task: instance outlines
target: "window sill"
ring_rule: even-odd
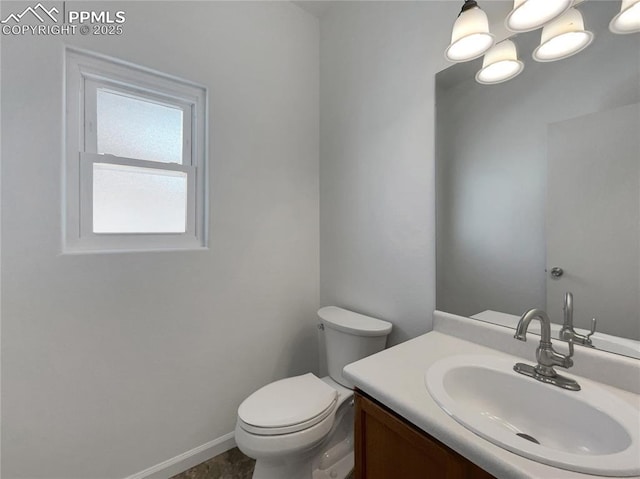
[[[57,256],[95,255],[100,254],[121,254],[141,253],[178,252],[202,252],[210,250],[208,246],[186,246],[184,247],[170,247],[148,248],[132,248],[110,249],[99,249],[77,248],[66,248]]]

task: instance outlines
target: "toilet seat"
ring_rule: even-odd
[[[267,436],[289,434],[307,429],[321,422],[334,414],[337,407],[338,397],[338,391],[311,373],[303,375],[284,379],[267,385],[257,391],[247,398],[240,406],[238,410],[238,423],[242,429],[252,434]]]
[[[337,401],[334,401],[327,409],[320,414],[306,421],[300,423],[282,427],[274,428],[270,428],[255,426],[247,423],[240,418],[239,419],[239,424],[243,430],[252,434],[263,436],[273,436],[294,433],[308,429],[316,425],[326,419],[335,412],[335,408]]]

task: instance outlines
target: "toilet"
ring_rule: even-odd
[[[346,365],[383,350],[392,327],[391,323],[333,306],[320,308],[318,313],[325,336],[325,346],[329,376],[321,378],[309,373],[276,381],[259,389],[242,402],[238,410],[235,432],[235,438],[238,448],[246,455],[257,460],[252,479],[345,479],[353,468],[353,427],[354,423],[353,400],[353,384],[343,377],[342,370]]]

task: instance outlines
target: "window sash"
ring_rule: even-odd
[[[155,92],[144,91],[133,87],[127,87],[107,81],[84,78],[84,152],[97,153],[97,126],[95,122],[100,121],[97,117],[97,90],[101,89],[135,99],[146,101],[182,110],[182,164],[194,166],[193,138],[194,134],[192,127],[194,106],[192,103],[180,102]]]
[[[171,163],[164,163],[126,158],[109,155],[101,155],[90,153],[80,153],[79,158],[80,184],[80,236],[82,240],[91,243],[97,242],[118,244],[122,242],[133,243],[150,241],[155,244],[174,243],[179,236],[195,238],[196,234],[196,167]],[[186,173],[187,179],[186,231],[170,233],[154,232],[142,233],[138,232],[132,233],[93,233],[93,167],[94,163],[101,163],[169,171],[178,171]]]

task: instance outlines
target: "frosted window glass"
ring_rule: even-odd
[[[186,229],[187,195],[187,174],[183,172],[100,163],[93,163],[93,232],[98,233],[184,233]]]
[[[97,153],[144,160],[168,163],[183,163],[182,153],[183,149],[183,113],[182,109],[133,98],[103,90],[97,89]]]

